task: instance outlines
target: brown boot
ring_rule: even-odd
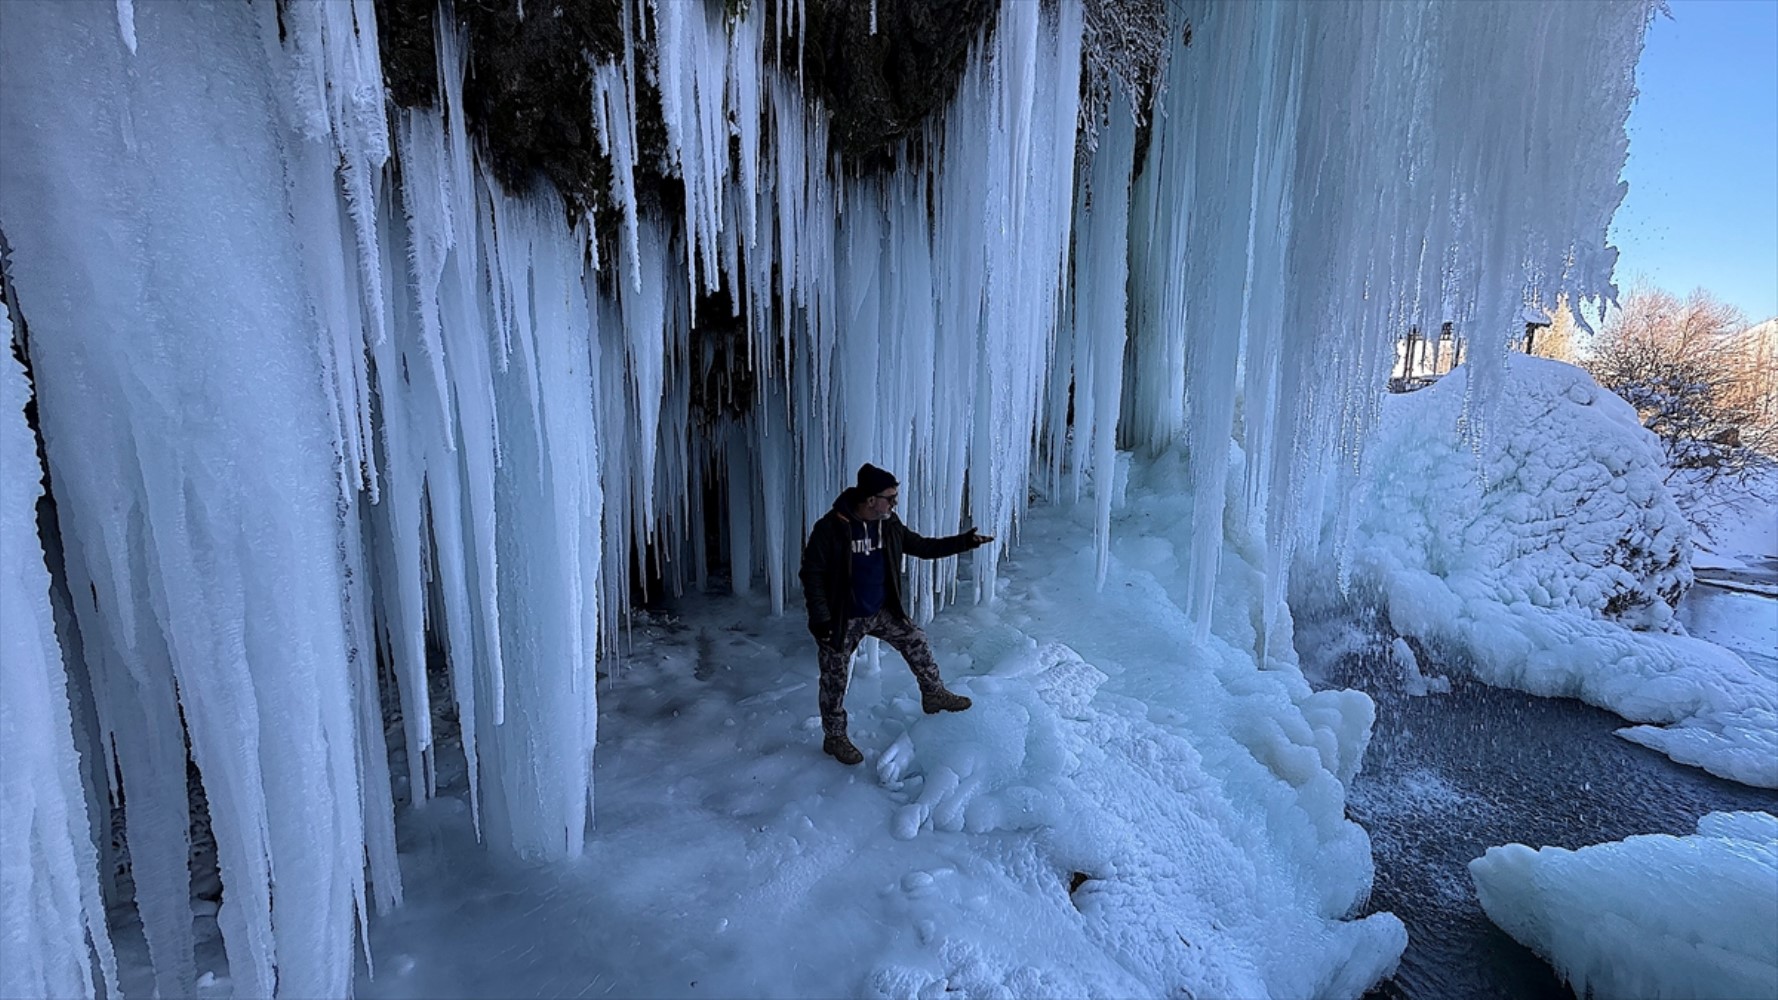
[[[861,751],[843,734],[825,736],[823,746],[823,752],[833,757],[841,763],[850,766],[859,764],[863,761],[864,757]]]
[[[922,709],[927,714],[934,714],[942,711],[961,712],[971,707],[972,701],[968,697],[957,694],[942,687],[922,694]]]

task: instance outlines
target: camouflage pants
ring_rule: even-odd
[[[819,703],[824,735],[844,735],[847,730],[847,716],[843,704],[849,678],[849,665],[856,648],[866,635],[877,637],[890,645],[906,660],[922,693],[941,689],[943,685],[925,633],[919,627],[887,610],[881,610],[869,617],[849,620],[840,648],[836,649],[819,642]]]

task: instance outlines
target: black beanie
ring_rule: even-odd
[[[861,498],[876,495],[889,488],[898,486],[898,481],[890,472],[866,462],[857,472],[856,490]]]

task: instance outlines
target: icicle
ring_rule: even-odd
[[[638,216],[634,175],[635,166],[634,101],[627,70],[615,64],[605,64],[594,71],[594,118],[602,149],[611,159],[613,198],[622,209],[626,253],[619,253],[619,260],[628,262],[631,288],[639,292],[641,285]]]
[[[458,446],[454,457],[462,494],[460,529],[445,521],[445,530],[462,530],[466,549],[465,570],[471,588],[463,597],[475,610],[461,609],[459,613],[474,616],[477,659],[489,682],[487,709],[493,724],[504,722],[506,706],[498,588],[496,473],[501,445],[495,408],[491,349],[478,300],[484,265],[476,212],[478,176],[472,160],[462,94],[467,58],[457,25],[448,17],[441,17],[436,27],[441,101],[445,118],[444,150],[432,163],[441,172],[436,186],[445,193],[439,216],[424,221],[449,234],[450,246],[435,304],[450,384]]]
[[[1089,442],[1094,489],[1097,584],[1102,587],[1107,575],[1110,537],[1110,515],[1115,475],[1115,438],[1123,371],[1126,323],[1127,229],[1135,124],[1127,96],[1119,89],[1113,97],[1110,118],[1101,132],[1090,175],[1083,190],[1089,191],[1093,202],[1081,212],[1081,230],[1076,248],[1077,335],[1082,362],[1076,366],[1076,470],[1081,467]]]
[[[186,830],[185,727],[208,800],[226,900],[219,918],[236,990],[257,995],[341,995],[351,987],[355,898],[362,890],[365,836],[356,770],[360,752],[346,655],[334,414],[326,396],[302,284],[301,238],[288,213],[276,94],[253,10],[172,3],[143,9],[137,25],[144,44],[128,66],[104,29],[104,8],[9,5],[0,39],[0,143],[0,207],[15,245],[18,284],[37,290],[32,363],[47,383],[89,386],[94,394],[42,391],[38,406],[67,533],[81,537],[78,574],[90,585],[75,606],[92,670],[104,674],[129,809],[132,858],[159,989],[168,995],[193,991]],[[136,125],[132,146],[117,125],[126,111]],[[278,875],[278,920],[271,918],[271,872]],[[203,406],[189,405],[191,386],[204,386]]]
[[[992,599],[998,551],[1009,542],[1025,504],[1044,376],[1061,300],[1056,291],[1066,263],[1074,185],[1073,137],[1078,113],[1078,84],[1082,13],[1079,3],[1061,3],[1053,19],[1038,5],[1007,3],[995,33],[995,77],[988,110],[986,153],[987,191],[982,239],[990,249],[975,366],[977,399],[970,453],[970,512],[998,541],[976,553],[977,600]],[[966,143],[946,142],[947,155],[955,155]],[[996,233],[1020,233],[1017,240],[995,239]],[[1059,72],[1038,72],[1038,64],[1059,67]],[[947,202],[951,211],[963,210],[962,202]]]
[[[137,40],[133,0],[115,0],[118,26],[121,38],[131,55],[135,55],[137,50]]]
[[[656,27],[660,108],[667,136],[669,155],[684,182],[687,279],[693,295],[719,288],[718,245],[723,198],[730,159],[724,99],[727,42],[715,8],[708,4],[656,3],[652,4]]]
[[[99,893],[98,862],[89,827],[86,796],[74,742],[66,675],[50,604],[50,578],[37,535],[37,500],[43,490],[36,441],[23,412],[31,390],[19,362],[10,357],[0,361],[0,545],[8,555],[0,582],[0,618],[7,623],[0,645],[0,757],[7,764],[0,774],[0,858],[5,868],[5,892],[0,894],[0,993],[9,996],[93,996],[97,991],[92,972],[95,957],[105,995],[120,996],[116,962]],[[0,307],[0,342],[12,343],[12,325],[5,309]]]
[[[728,110],[739,145],[738,156],[740,190],[738,207],[743,214],[742,245],[750,251],[758,244],[762,125],[762,85],[764,38],[764,17],[751,7],[744,16],[730,25],[727,82]],[[728,270],[727,275],[731,289],[739,284],[740,275]]]

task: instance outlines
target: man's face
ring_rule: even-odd
[[[867,499],[865,506],[864,515],[867,520],[882,520],[887,518],[898,503],[898,487],[892,487]]]

